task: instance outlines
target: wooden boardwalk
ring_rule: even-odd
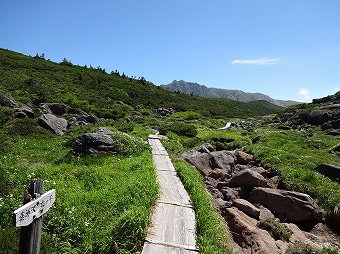
[[[195,213],[188,195],[176,173],[175,169],[166,151],[162,145],[157,135],[149,135],[149,143],[152,148],[153,159],[157,170],[157,176],[160,186],[160,196],[157,202],[152,218],[152,222],[149,228],[142,252],[142,254],[198,254],[198,249],[196,246],[196,228]]]

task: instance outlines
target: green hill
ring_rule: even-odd
[[[60,63],[55,63],[39,57],[32,57],[0,48],[0,93],[9,93],[20,103],[32,102],[36,104],[43,102],[65,102],[69,107],[79,108],[96,114],[101,117],[114,118],[120,118],[126,116],[132,108],[147,108],[152,109],[162,107],[173,108],[177,111],[196,111],[208,117],[212,116],[235,117],[245,117],[270,114],[280,112],[282,108],[263,101],[246,103],[223,99],[209,99],[170,92],[148,82],[144,78],[136,79],[128,77],[116,71],[109,74],[103,69],[77,66],[66,60]]]

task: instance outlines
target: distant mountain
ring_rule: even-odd
[[[292,105],[300,103],[295,101],[289,100],[276,100],[272,98],[267,95],[259,93],[249,93],[239,90],[234,90],[215,88],[209,88],[203,85],[195,83],[183,81],[184,80],[178,81],[174,80],[173,82],[167,85],[161,85],[161,87],[174,92],[178,92],[186,94],[189,94],[202,97],[211,98],[224,98],[239,101],[245,102],[256,101],[267,101],[275,105],[286,107]]]

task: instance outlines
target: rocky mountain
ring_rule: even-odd
[[[267,95],[260,93],[250,93],[239,90],[235,90],[215,88],[211,88],[195,83],[183,81],[184,80],[178,81],[174,80],[172,83],[165,85],[161,85],[161,87],[174,92],[178,92],[186,94],[191,94],[197,96],[209,98],[224,98],[239,101],[245,102],[256,101],[267,101],[275,105],[286,107],[292,105],[300,103],[295,101],[289,100],[276,100],[272,98]]]

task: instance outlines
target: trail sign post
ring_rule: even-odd
[[[54,189],[47,192],[43,194],[43,180],[33,180],[28,191],[25,193],[24,200],[24,205],[13,212],[13,224],[17,227],[21,227],[20,235],[19,250],[19,254],[40,254],[40,249],[42,226],[42,215],[47,212],[55,201],[56,193]]]

